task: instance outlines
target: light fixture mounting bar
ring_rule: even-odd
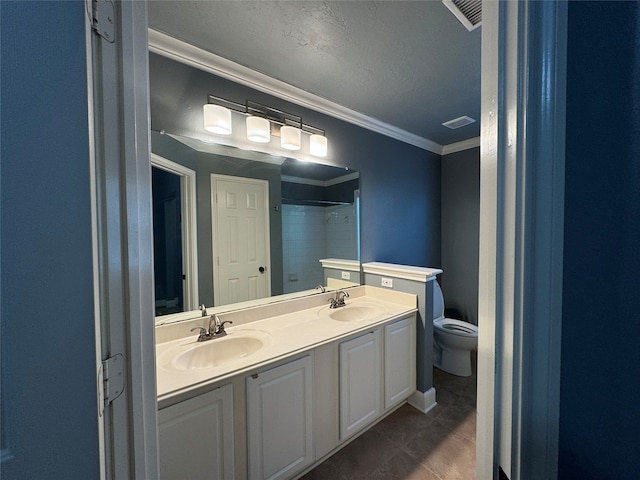
[[[250,116],[257,116],[265,118],[270,121],[281,126],[292,126],[310,134],[325,135],[325,131],[316,127],[303,123],[301,116],[293,114],[249,100],[244,104],[239,103],[209,94],[207,98],[207,103],[222,106],[238,113]]]
[[[207,103],[209,104],[218,105],[239,113],[246,114],[246,105],[242,104],[219,97],[209,94],[207,97]]]

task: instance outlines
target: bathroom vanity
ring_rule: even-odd
[[[331,292],[220,314],[220,321],[232,321],[225,337],[197,343],[198,334],[190,329],[208,326],[208,317],[157,327],[157,371],[161,478],[236,479],[279,479],[296,478],[326,458],[402,404],[415,391],[416,299],[414,295],[367,286],[349,288],[345,306],[330,309],[330,301],[337,293]]]

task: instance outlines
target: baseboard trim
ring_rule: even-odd
[[[408,398],[407,402],[412,406],[418,410],[425,414],[427,413],[437,405],[436,398],[436,391],[434,387],[432,387],[425,392],[416,391]]]

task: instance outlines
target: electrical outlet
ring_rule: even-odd
[[[381,281],[381,286],[384,287],[392,288],[393,286],[393,279],[389,278],[382,278]]]
[[[341,278],[346,280],[350,280],[350,272],[346,271],[342,271],[341,274]]]

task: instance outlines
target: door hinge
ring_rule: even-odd
[[[92,27],[95,32],[110,43],[114,43],[115,37],[114,29],[115,27],[114,3],[110,0],[91,0],[92,12]]]
[[[99,407],[99,413],[101,417],[105,408],[117,398],[121,395],[124,389],[124,356],[121,354],[117,354],[102,361],[98,371]]]

